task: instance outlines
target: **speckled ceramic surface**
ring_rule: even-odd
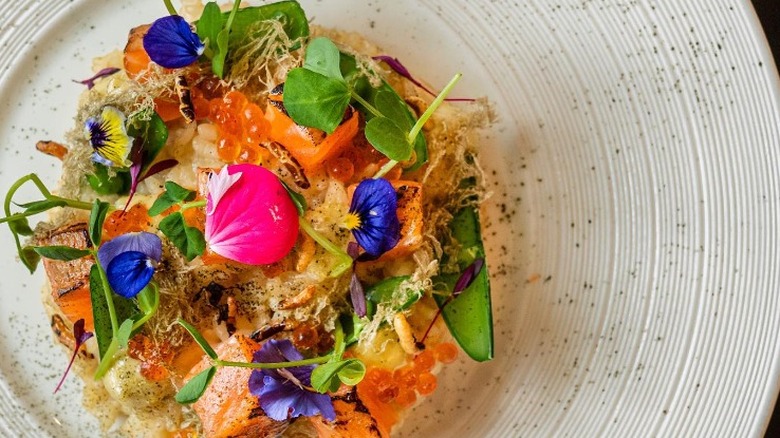
[[[762,434],[778,390],[780,314],[779,224],[780,200],[780,97],[777,74],[748,1],[651,0],[395,1],[302,1],[317,24],[362,31],[434,85],[440,86],[457,70],[466,74],[456,94],[491,98],[501,119],[482,144],[494,194],[485,218],[494,286],[497,359],[479,366],[464,359],[443,371],[438,392],[415,411],[398,435],[427,437],[586,436],[745,436]],[[159,1],[42,0],[26,2],[1,0],[0,19],[0,193],[19,176],[35,170],[55,182],[59,165],[33,151],[36,139],[60,139],[70,125],[80,87],[70,80],[90,76],[90,58],[123,45],[129,27],[166,13]],[[51,394],[67,358],[54,347],[39,299],[42,276],[29,276],[14,258],[10,234],[0,232],[0,436],[97,436],[92,420],[79,410],[80,390],[74,379],[56,397]]]

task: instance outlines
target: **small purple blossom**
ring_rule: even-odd
[[[75,321],[73,328],[73,335],[75,342],[74,350],[71,357],[68,365],[61,379],[53,392],[55,393],[59,391],[71,369],[80,348],[84,343],[94,335],[92,332],[85,331],[85,321],[83,318]]]
[[[347,253],[353,260],[351,278],[349,288],[351,301],[356,314],[360,317],[366,316],[367,312],[366,298],[363,286],[358,277],[355,268],[356,263],[359,257],[359,245],[354,242],[349,242],[347,249]]]
[[[347,221],[347,228],[351,229],[358,243],[371,258],[377,258],[386,252],[395,247],[400,239],[400,223],[397,216],[397,197],[396,192],[391,183],[384,178],[362,180],[355,190],[349,210]]]
[[[205,50],[205,46],[198,36],[193,31],[189,23],[179,15],[171,15],[156,20],[149,29],[143,38],[143,45],[151,60],[165,68],[181,68],[196,62]]]
[[[74,79],[74,82],[82,84],[87,86],[87,88],[91,90],[95,85],[95,80],[112,75],[121,70],[115,67],[108,67],[100,70],[93,76],[87,79],[79,81]]]
[[[321,394],[311,389],[311,374],[315,367],[313,365],[276,369],[259,369],[253,370],[249,380],[249,387],[250,393],[258,397],[261,407],[269,418],[279,421],[283,421],[301,416],[310,416],[321,415],[329,421],[335,420],[335,412],[331,398],[326,394]],[[278,340],[270,339],[253,355],[253,363],[276,363],[302,360],[303,356],[295,348],[289,340]]]
[[[135,297],[151,280],[162,257],[162,244],[160,239],[157,235],[146,232],[134,232],[124,234],[101,245],[98,251],[98,260],[105,270],[109,284],[115,293],[126,298]]]
[[[409,71],[397,58],[387,55],[379,55],[372,57],[373,60],[385,62],[391,69],[403,77],[407,79],[415,85],[425,91],[432,96],[436,96],[436,93],[435,93],[413,77]],[[466,101],[470,102],[476,100],[472,98],[448,98],[444,101]]]

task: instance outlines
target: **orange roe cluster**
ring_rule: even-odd
[[[150,381],[161,381],[170,377],[170,373],[167,368],[167,364],[171,363],[174,353],[167,344],[163,345],[155,343],[145,335],[139,334],[130,339],[127,350],[128,356],[141,361],[140,374],[146,379]]]
[[[265,118],[262,109],[254,103],[250,102],[244,94],[233,89],[220,98],[214,98],[209,101],[209,118],[218,127],[218,135],[217,150],[219,158],[226,163],[244,163],[259,164],[270,158],[270,153],[260,144],[267,141],[267,135],[270,129],[269,123]]]
[[[437,377],[431,372],[435,366],[437,362],[445,364],[451,363],[457,358],[458,350],[454,344],[448,342],[439,344],[418,354],[410,363],[393,371],[381,368],[370,368],[367,372],[365,378],[358,386],[361,398],[369,407],[373,405],[376,409],[388,416],[387,407],[395,407],[394,411],[406,408],[416,403],[418,396],[426,396],[432,394],[437,386]],[[373,410],[372,414],[376,415]]]
[[[139,203],[129,208],[128,211],[116,210],[109,214],[104,222],[102,239],[105,241],[110,240],[123,234],[131,232],[147,231],[151,226],[151,220],[148,214],[148,210],[143,204]]]

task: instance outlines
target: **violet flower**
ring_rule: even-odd
[[[156,20],[143,37],[143,45],[151,60],[165,68],[179,68],[187,66],[195,62],[205,52],[205,46],[198,36],[193,31],[189,23],[179,15],[171,15]]]
[[[315,367],[313,365],[276,369],[256,369],[252,371],[249,381],[249,387],[250,393],[258,397],[260,405],[267,416],[273,420],[282,421],[301,416],[309,416],[321,415],[329,421],[334,421],[336,416],[331,398],[326,394],[318,393],[311,388],[311,374]],[[253,355],[253,363],[271,363],[303,360],[303,356],[295,348],[289,340],[278,340],[270,339]]]
[[[112,75],[121,70],[115,67],[108,67],[102,69],[90,78],[83,80],[79,81],[74,79],[74,82],[86,85],[90,91],[95,85],[95,80]]]
[[[134,139],[128,135],[125,123],[126,117],[121,111],[111,106],[105,106],[99,116],[88,118],[85,124],[85,132],[93,148],[92,161],[111,167],[128,167],[132,164],[129,158]]]
[[[85,321],[83,318],[75,321],[73,328],[73,335],[75,342],[74,350],[71,357],[68,365],[61,379],[55,389],[54,393],[58,392],[70,371],[81,346],[94,335],[93,333],[85,330]]]
[[[345,227],[351,230],[357,241],[371,258],[377,258],[397,245],[400,238],[400,225],[397,215],[397,197],[396,192],[391,183],[384,178],[363,180],[357,187],[354,193],[348,214],[345,220]]]
[[[212,251],[231,260],[250,265],[261,265],[273,263],[282,259],[291,251],[297,239],[299,230],[298,212],[287,191],[277,176],[270,171],[260,166],[249,164],[227,165],[217,174],[212,174],[208,184],[205,230],[205,239]]]
[[[160,239],[157,235],[146,232],[133,232],[121,235],[101,245],[98,251],[98,259],[102,267],[106,270],[106,274],[109,284],[114,292],[126,298],[133,298],[148,285],[154,275],[156,268],[162,257],[162,244]]]

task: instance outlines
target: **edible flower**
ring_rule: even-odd
[[[227,165],[217,174],[212,175],[207,185],[208,190],[206,210],[205,239],[212,251],[231,260],[250,265],[261,265],[273,263],[282,259],[291,251],[297,239],[299,230],[298,211],[289,194],[276,175],[261,166],[251,164]]]
[[[413,77],[410,72],[397,58],[387,55],[379,55],[371,57],[373,60],[385,62],[391,69],[417,86],[432,96],[437,96],[437,94]],[[469,102],[476,100],[472,98],[445,98],[444,101],[464,101]]]
[[[121,70],[115,67],[108,67],[100,70],[93,76],[87,79],[79,81],[75,80],[74,82],[82,84],[86,86],[90,91],[95,85],[95,80],[105,77],[110,76]]]
[[[249,381],[249,387],[250,393],[258,397],[260,405],[269,418],[279,421],[283,421],[301,416],[310,416],[321,415],[329,421],[335,420],[335,412],[331,398],[326,394],[318,393],[311,388],[311,375],[315,365],[307,365],[276,369],[256,369],[252,371]],[[289,340],[278,340],[270,339],[253,355],[253,362],[260,363],[276,363],[303,360],[303,356],[295,348]]]
[[[106,274],[109,284],[115,293],[126,298],[134,297],[149,284],[162,257],[162,244],[160,239],[157,235],[146,232],[131,232],[119,236],[101,245],[98,251],[98,259],[102,267],[106,270]]]
[[[83,318],[75,321],[73,328],[73,337],[75,341],[74,351],[73,352],[68,365],[61,379],[55,389],[54,393],[58,392],[70,371],[81,346],[83,344],[94,335],[92,332],[85,331],[85,321]]]
[[[397,215],[397,197],[396,192],[391,183],[384,178],[363,180],[357,187],[352,199],[348,214],[345,220],[345,227],[351,230],[358,243],[371,258],[376,258],[396,246],[400,238],[400,225]]]
[[[85,124],[85,131],[94,152],[92,158],[95,162],[111,167],[128,167],[132,164],[128,157],[132,148],[134,139],[128,135],[125,123],[126,117],[122,112],[111,106],[105,106],[98,117],[89,117]]]
[[[205,46],[198,36],[193,31],[189,23],[179,15],[171,15],[156,20],[151,26],[143,38],[143,45],[151,60],[165,68],[179,68],[187,66],[195,62],[205,52]]]

